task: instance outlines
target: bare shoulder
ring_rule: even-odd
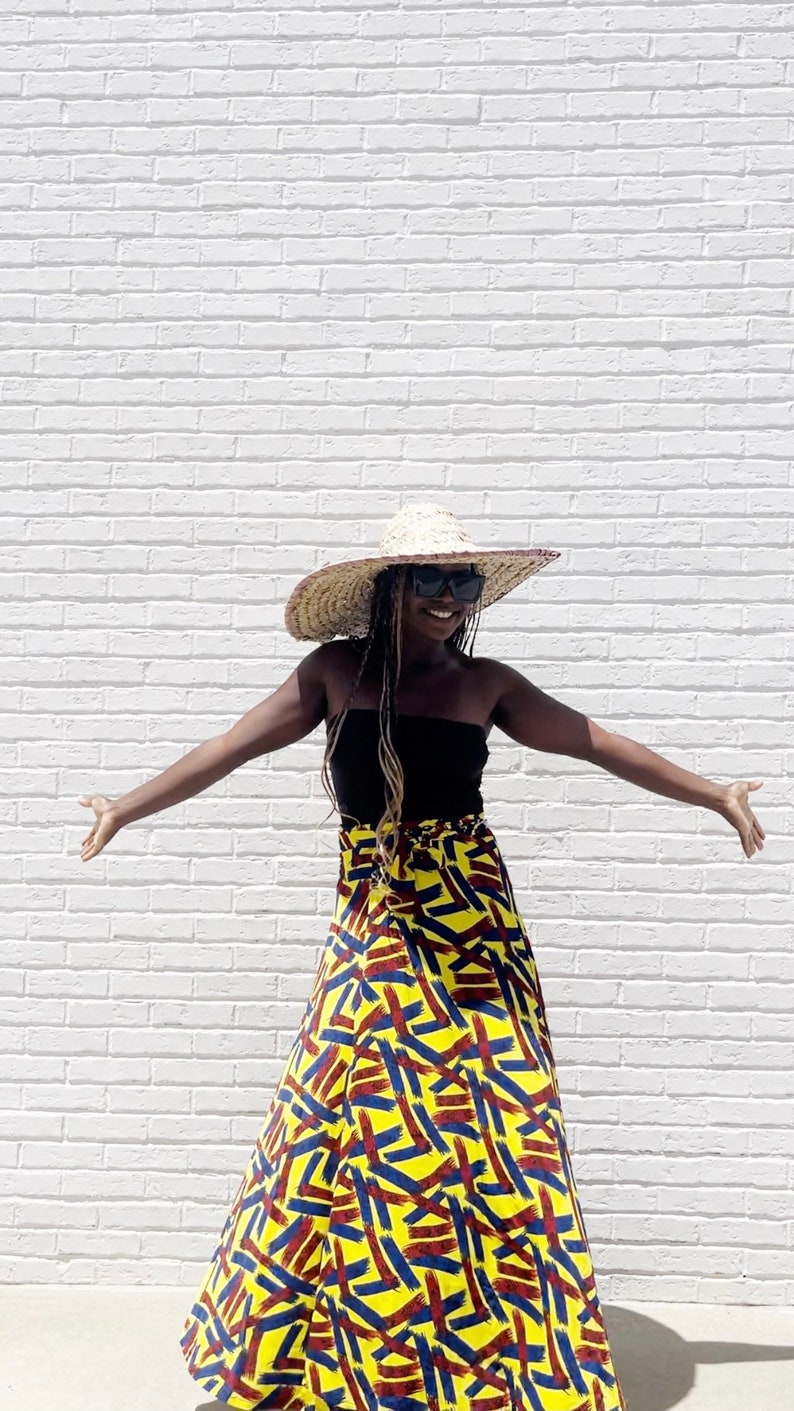
[[[319,645],[305,655],[275,690],[245,713],[224,735],[226,758],[232,762],[231,767],[264,753],[279,749],[305,737],[321,724],[327,713],[329,684],[333,664],[338,655],[333,643]]]
[[[314,669],[321,671],[334,671],[342,669],[356,658],[356,654],[352,640],[337,638],[320,644],[303,659],[312,662]]]
[[[505,693],[528,679],[525,675],[501,660],[494,658],[478,658],[483,670],[483,677],[495,694],[495,703]]]
[[[352,639],[338,638],[322,644],[311,655],[311,668],[322,681],[329,714],[333,714],[346,698],[360,668],[362,659],[362,647]],[[304,660],[309,663],[310,658]]]
[[[493,723],[512,739],[531,748],[583,758],[591,758],[598,738],[604,735],[601,727],[584,714],[544,691],[519,671],[503,662],[491,661],[490,679],[494,690]]]
[[[511,684],[511,677],[518,675],[512,669],[498,659],[481,656],[464,658],[465,667],[470,673],[473,691],[491,722],[498,723],[497,716],[499,704],[502,697]]]

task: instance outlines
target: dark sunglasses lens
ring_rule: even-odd
[[[483,576],[470,569],[455,571],[448,575],[431,565],[413,567],[412,575],[414,591],[419,597],[434,597],[439,595],[447,583],[455,601],[474,602],[479,596],[484,580]]]
[[[431,566],[413,568],[413,582],[414,590],[418,596],[431,597],[438,595],[443,589],[445,578],[441,572]]]
[[[483,581],[482,576],[470,570],[465,570],[450,576],[450,585],[454,598],[460,601],[474,602],[479,595]]]

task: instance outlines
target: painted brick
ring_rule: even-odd
[[[767,832],[766,849],[748,861],[728,824],[568,757],[528,752],[494,730],[484,793],[538,957],[579,1185],[604,1298],[784,1304],[794,1298],[794,1140],[790,1131],[794,946],[790,857],[792,469],[790,68],[794,50],[791,8],[774,4],[509,5],[256,11],[221,0],[186,23],[180,7],[123,13],[100,1],[82,14],[15,13],[4,51],[1,371],[3,394],[0,765],[0,1161],[8,1218],[0,1223],[0,1281],[183,1284],[202,1274],[304,1010],[330,916],[336,873],[336,826],[319,778],[324,732],[247,766],[190,801],[130,827],[88,867],[78,857],[89,822],[78,793],[124,793],[228,725],[277,686],[310,648],[285,635],[282,612],[291,587],[326,558],[369,550],[398,506],[419,495],[450,504],[480,541],[557,547],[563,557],[485,615],[475,644],[591,718],[712,779],[764,778],[752,801]]]

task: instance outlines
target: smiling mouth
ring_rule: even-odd
[[[435,609],[427,608],[423,610],[430,615],[441,620],[448,620],[455,616],[456,614],[454,610]]]

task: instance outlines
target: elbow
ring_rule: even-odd
[[[580,749],[577,753],[577,757],[599,766],[610,753],[610,745],[617,737],[614,732],[605,729],[594,721],[588,718],[582,740]]]
[[[251,741],[241,738],[233,729],[212,739],[213,751],[218,768],[226,775],[256,756],[258,751],[254,748]]]

